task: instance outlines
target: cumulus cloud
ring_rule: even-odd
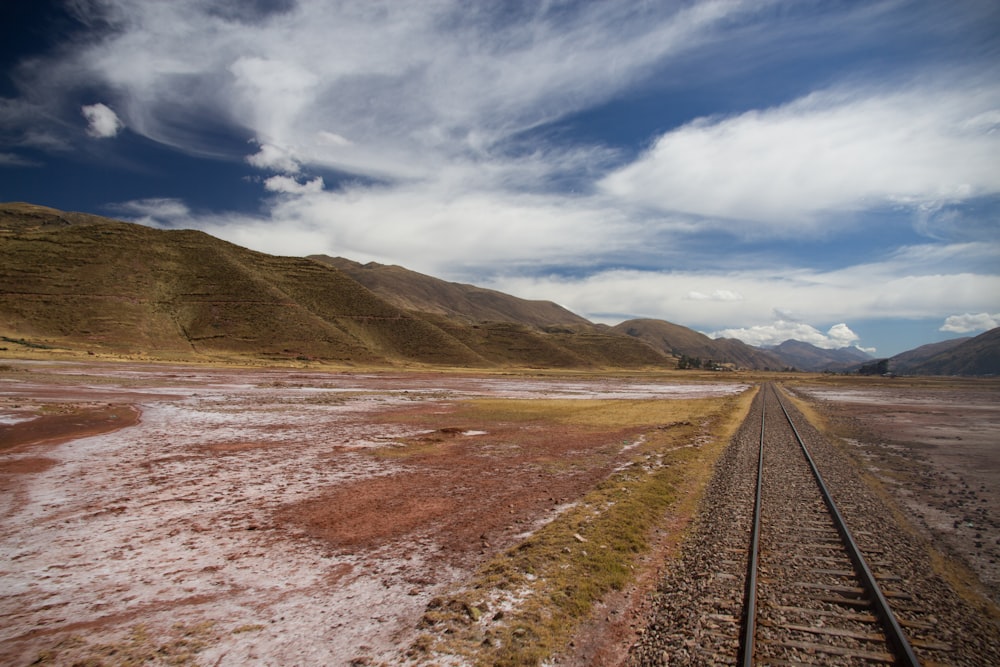
[[[266,143],[260,145],[258,152],[246,157],[246,161],[257,168],[271,170],[291,174],[299,173],[300,164],[290,150]]]
[[[272,202],[267,217],[282,221],[281,225],[251,223],[245,231],[206,217],[201,220],[202,229],[237,243],[235,234],[260,236],[253,239],[252,247],[266,249],[287,232],[305,229],[318,236],[300,236],[308,241],[292,249],[287,241],[279,241],[289,254],[334,253],[362,261],[400,262],[402,257],[409,268],[451,279],[463,277],[464,272],[537,266],[540,262],[585,265],[590,257],[618,250],[625,252],[633,243],[635,225],[619,212],[593,207],[589,199],[572,200],[541,194],[521,194],[462,188],[459,184],[422,182],[385,187],[349,186],[327,192],[320,177],[304,183],[280,174],[264,181],[267,188],[283,195]]]
[[[730,117],[702,118],[662,135],[642,157],[602,179],[602,189],[629,202],[639,202],[660,210],[679,211],[709,218],[754,220],[767,229],[794,228],[813,224],[829,215],[895,205],[928,207],[1000,193],[1000,170],[995,168],[1000,142],[995,109],[1000,108],[1000,85],[974,81],[914,85],[893,90],[839,87],[810,94],[780,107],[750,111]]]
[[[991,314],[984,312],[974,314],[966,313],[959,315],[952,315],[946,318],[944,324],[940,327],[940,331],[962,334],[990,330],[1000,325],[1000,313]]]
[[[776,345],[790,339],[802,341],[824,349],[838,349],[854,345],[858,342],[859,338],[845,323],[835,324],[825,333],[808,324],[780,320],[769,324],[750,327],[725,329],[708,334],[713,338],[737,338],[749,344],[757,346],[767,346]]]
[[[81,112],[88,123],[87,134],[95,138],[111,138],[116,136],[125,126],[116,113],[103,103],[81,106]]]

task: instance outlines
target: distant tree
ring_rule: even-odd
[[[702,368],[702,360],[697,357],[692,357],[682,354],[678,362],[678,369],[698,369]]]
[[[862,365],[858,372],[861,375],[886,375],[889,371],[889,359],[881,359]]]

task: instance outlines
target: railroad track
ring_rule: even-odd
[[[763,386],[739,432],[719,460],[692,535],[677,562],[672,563],[653,599],[651,618],[630,651],[629,667],[692,665],[968,665],[999,664],[988,625],[974,608],[963,608],[926,568],[908,534],[900,530],[886,508],[859,480],[854,467],[785,400],[774,385]],[[830,488],[825,499],[816,478],[823,478]],[[806,455],[807,447],[818,469],[816,473]],[[831,512],[832,500],[842,503],[839,510]],[[848,516],[851,528],[837,526]]]
[[[915,666],[920,664],[889,602],[908,602],[909,594],[894,585],[899,579],[871,567],[863,556],[775,387],[768,385],[763,390],[757,488],[743,604],[740,655],[740,665],[831,664],[889,664]]]

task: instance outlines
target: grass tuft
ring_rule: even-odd
[[[648,426],[630,464],[608,477],[559,517],[484,565],[470,583],[429,604],[419,626],[425,631],[411,649],[410,656],[431,662],[452,657],[474,665],[539,665],[565,646],[580,622],[588,617],[595,604],[612,591],[621,590],[634,580],[637,558],[650,550],[653,532],[668,512],[693,513],[700,491],[709,478],[712,467],[747,412],[754,392],[748,391],[735,397],[670,401],[477,401],[466,409],[490,417],[529,421],[545,418],[571,423],[616,428],[624,424]]]

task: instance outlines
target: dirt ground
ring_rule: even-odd
[[[221,370],[179,366],[10,361],[0,371],[0,664],[138,664],[155,658],[168,663],[294,665],[399,664],[429,601],[440,591],[469,576],[480,563],[529,535],[609,474],[628,456],[628,432],[596,434],[580,429],[495,422],[469,423],[454,418],[457,402],[470,398],[672,398],[723,395],[745,389],[740,383],[647,383],[617,379],[582,380],[399,373],[362,374],[267,370]]]
[[[804,391],[822,408],[836,430],[846,436],[858,455],[898,500],[910,519],[952,563],[965,570],[954,575],[971,590],[1000,606],[1000,381],[994,379],[966,380],[957,379],[901,380],[869,386],[811,386]]]

